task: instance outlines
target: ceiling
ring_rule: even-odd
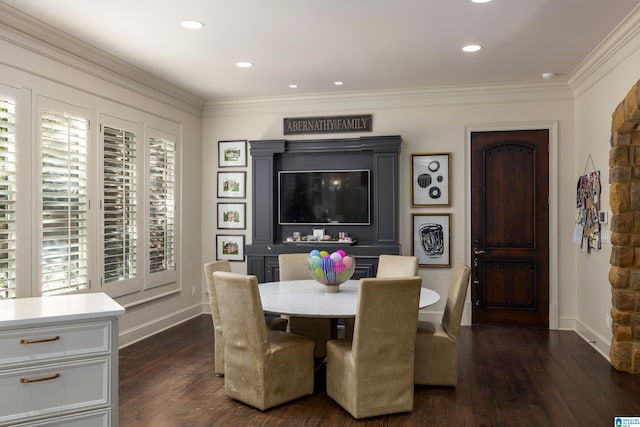
[[[640,2],[636,0],[495,0],[481,5],[464,0],[161,0],[2,0],[7,4],[207,100],[368,91],[379,91],[542,81],[542,73],[555,73],[555,79],[565,79]],[[187,30],[179,24],[186,19],[202,21],[205,25],[201,30]],[[474,53],[461,52],[462,45],[480,44],[484,49]],[[248,69],[236,68],[237,61],[250,61],[255,65]],[[334,86],[335,81],[345,82],[342,86]],[[298,89],[289,88],[290,84],[298,84]]]

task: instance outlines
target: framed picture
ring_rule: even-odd
[[[246,209],[246,203],[217,203],[217,229],[237,229],[244,230],[246,227],[246,219],[245,215]]]
[[[237,140],[233,141],[218,141],[218,167],[245,167],[247,164],[247,144],[246,140]]]
[[[216,260],[244,261],[244,235],[216,235]]]
[[[220,198],[245,198],[245,180],[246,172],[217,172],[217,196]]]
[[[451,267],[451,214],[447,213],[427,214],[412,213],[412,236],[413,240],[412,251],[412,255],[418,258],[419,267]]]
[[[325,230],[326,229],[322,228],[317,229],[315,228],[311,231],[313,231],[313,236],[319,239],[321,239],[323,238],[325,234]]]
[[[411,153],[411,207],[436,206],[451,206],[450,193],[450,153],[416,154]]]

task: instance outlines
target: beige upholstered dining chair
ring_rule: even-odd
[[[427,322],[419,321],[418,326],[415,354],[415,384],[426,385],[457,386],[458,363],[457,365],[458,356],[457,339],[459,333],[461,320],[470,274],[470,267],[464,264],[457,264],[454,269],[444,313],[440,323]]]
[[[393,413],[412,411],[414,402],[414,353],[421,280],[418,276],[406,278],[363,278],[360,282],[358,306],[353,339],[330,340],[327,344],[327,373],[326,384],[327,394],[355,418],[361,418]]]
[[[217,271],[212,275],[219,304],[219,313],[224,335],[225,369],[225,392],[227,396],[263,410],[313,393],[314,376],[313,341],[305,337],[281,331],[267,330],[256,276]]]
[[[204,270],[208,288],[209,298],[212,315],[212,319],[214,332],[214,373],[220,376],[224,375],[224,339],[220,319],[217,299],[213,279],[212,274],[217,271],[231,272],[230,264],[228,260],[222,260],[204,263]],[[267,320],[267,327],[270,329],[285,331],[287,326],[287,319],[271,318]]]
[[[298,317],[291,316],[289,319],[289,332],[309,337],[314,340],[315,344],[314,357],[319,358],[325,357],[326,353],[326,341],[332,338],[332,328],[330,319]],[[312,280],[307,263],[309,255],[306,253],[297,253],[295,254],[280,254],[278,258],[279,260],[279,276],[281,281],[296,280]]]
[[[379,256],[376,278],[402,277],[411,277],[418,276],[418,258],[414,256],[406,256],[383,254]],[[344,320],[345,326],[345,338],[353,338],[354,323],[354,319],[349,318]]]
[[[395,277],[412,277],[418,275],[418,258],[414,256],[407,256],[382,254],[379,257],[377,272],[376,277],[380,278]]]

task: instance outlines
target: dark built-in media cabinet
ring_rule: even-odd
[[[325,250],[330,253],[341,248],[355,258],[356,268],[353,278],[374,277],[377,271],[379,254],[400,254],[398,231],[398,170],[401,136],[386,136],[309,140],[259,140],[249,141],[252,163],[252,242],[245,248],[248,274],[256,275],[259,282],[279,281],[278,254],[308,252],[314,249]],[[326,223],[300,223],[281,221],[279,198],[279,174],[294,171],[351,171],[355,170],[369,171],[368,190],[369,221],[364,223],[342,222],[338,213],[328,213]],[[341,231],[356,240],[355,244],[312,242],[288,242],[287,238],[296,232],[303,236],[312,235],[314,229],[324,229],[326,235],[338,236]]]

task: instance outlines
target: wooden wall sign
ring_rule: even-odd
[[[303,134],[345,133],[350,132],[372,132],[372,114],[365,115],[334,116],[326,117],[283,118],[283,127],[284,135]]]

